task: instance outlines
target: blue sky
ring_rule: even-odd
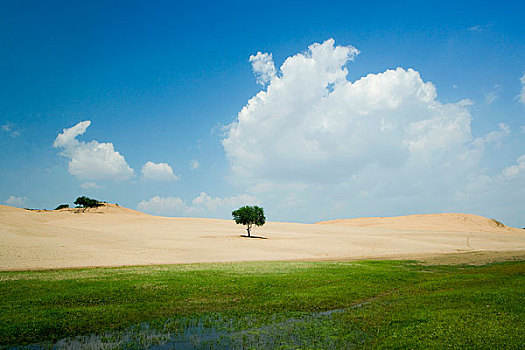
[[[311,222],[325,219],[456,211],[495,217],[510,225],[524,227],[525,189],[525,120],[525,79],[525,28],[522,21],[525,7],[521,1],[493,3],[473,2],[219,2],[43,1],[3,1],[0,5],[0,149],[0,203],[9,205],[50,209],[84,195],[161,215],[229,218],[232,209],[243,204],[261,204],[266,210],[269,220]],[[78,133],[57,143],[57,136],[76,125]]]

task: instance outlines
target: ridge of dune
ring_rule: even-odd
[[[77,216],[87,218],[93,216],[89,214],[109,214],[108,218],[116,215],[121,216],[140,216],[152,218],[177,219],[182,220],[221,220],[228,221],[230,220],[192,217],[171,217],[152,215],[136,210],[121,206],[117,204],[102,202],[100,206],[91,208],[73,207],[65,208],[56,210],[50,209],[31,209],[14,207],[0,204],[0,217],[4,214],[9,213],[14,216],[35,215],[39,215],[43,218],[47,218],[51,220],[55,218],[65,218],[71,216],[70,214],[84,214]]]
[[[507,226],[496,220],[473,214],[455,213],[439,213],[437,214],[418,214],[402,216],[388,217],[368,217],[349,219],[341,219],[318,222],[317,225],[332,225],[362,227],[378,227],[402,229],[413,230],[447,230],[464,232],[467,231],[492,232],[512,232],[514,231],[523,232],[523,230],[516,228]]]

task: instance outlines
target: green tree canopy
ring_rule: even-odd
[[[264,225],[266,221],[263,208],[256,206],[245,206],[233,211],[232,215],[237,225],[238,224],[246,225],[247,229],[248,237],[250,237],[251,230],[253,225],[260,226]]]
[[[85,208],[92,208],[100,206],[102,204],[98,200],[89,198],[90,197],[82,196],[80,197],[79,197],[75,200],[74,204]]]

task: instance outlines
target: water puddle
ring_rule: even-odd
[[[108,332],[101,335],[78,336],[62,339],[53,344],[47,343],[11,347],[10,349],[94,349],[148,349],[152,350],[171,349],[234,349],[257,348],[276,348],[284,346],[298,347],[331,348],[351,348],[365,341],[366,335],[360,331],[345,329],[345,340],[329,334],[338,326],[339,322],[333,320],[334,315],[341,314],[350,310],[360,308],[370,302],[370,300],[344,308],[310,313],[301,313],[294,317],[279,314],[262,319],[257,316],[246,317],[224,316],[219,314],[197,318],[186,318],[170,319],[163,324],[154,327],[147,323],[140,324],[123,331]]]

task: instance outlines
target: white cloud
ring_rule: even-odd
[[[69,173],[83,180],[125,180],[131,178],[134,173],[133,169],[129,167],[124,158],[119,152],[115,151],[114,147],[112,143],[100,143],[97,141],[85,142],[76,140],[76,137],[85,133],[86,129],[91,125],[90,120],[81,122],[70,128],[64,129],[62,133],[58,135],[53,145],[56,148],[62,148],[61,155],[70,159],[69,164]]]
[[[158,181],[177,181],[180,177],[174,174],[173,169],[166,163],[154,163],[149,161],[145,163],[142,169],[142,174],[145,179],[153,180]]]
[[[521,103],[525,104],[525,74],[524,72],[520,79],[521,85],[521,92],[518,97]]]
[[[239,113],[237,120],[230,125],[223,142],[234,182],[261,198],[269,207],[270,214],[275,219],[314,221],[320,219],[377,215],[390,215],[467,209],[469,200],[476,197],[471,192],[462,196],[455,196],[472,183],[479,183],[485,175],[480,163],[485,147],[499,144],[510,132],[508,126],[500,124],[499,129],[475,138],[471,132],[471,101],[467,99],[454,103],[443,103],[438,100],[436,88],[431,82],[424,81],[418,72],[412,69],[399,68],[376,74],[369,74],[355,81],[348,81],[346,65],[360,52],[351,46],[336,46],[331,38],[321,44],[313,44],[306,51],[287,58],[266,88],[252,97]]]
[[[483,29],[484,28],[480,25],[474,25],[470,27],[469,26],[468,31],[477,32],[481,32]]]
[[[497,84],[495,84],[492,89],[484,94],[485,102],[485,103],[490,105],[491,104],[495,102],[499,97],[499,94],[501,90],[501,85]]]
[[[155,196],[148,200],[141,201],[137,206],[138,210],[157,215],[172,216],[214,217],[221,218],[230,218],[232,210],[244,205],[256,205],[261,203],[255,196],[244,194],[236,196],[223,198],[210,196],[204,192],[201,192],[200,195],[193,199],[190,205],[178,197],[165,197]]]
[[[470,141],[470,112],[462,103],[452,104],[441,104],[436,99],[436,89],[431,83],[423,81],[417,71],[400,68],[377,74],[370,74],[352,83],[347,80],[346,65],[359,51],[352,47],[334,46],[334,40],[328,40],[321,44],[310,45],[308,52],[289,57],[280,68],[282,76],[274,79],[266,90],[251,98],[239,114],[236,122],[232,123],[223,144],[233,171],[237,176],[255,179],[291,179],[305,181],[342,181],[355,172],[377,164],[387,168],[398,168],[410,162],[423,159],[434,163],[436,153],[448,153],[452,157],[456,148]]]
[[[454,198],[468,211],[494,218],[498,218],[502,222],[519,227],[523,227],[523,212],[525,192],[525,153],[516,159],[516,164],[506,167],[498,174],[494,176],[490,176],[483,174],[476,177],[469,178],[464,187],[455,193]]]
[[[467,30],[471,32],[479,33],[488,31],[493,27],[493,23],[487,23],[489,24],[479,25],[474,25],[470,26]]]
[[[498,93],[495,89],[484,94],[485,100],[485,101],[487,104],[491,104],[495,102],[496,101],[498,97]]]
[[[508,179],[512,180],[516,179],[520,177],[525,178],[525,154],[522,154],[517,160],[517,164],[515,165],[510,166],[504,169],[503,170],[501,175],[505,178]]]
[[[85,182],[80,185],[80,187],[83,189],[98,189],[103,188],[103,187],[94,182]]]
[[[492,91],[485,93],[485,101],[487,104],[491,104],[495,102],[496,101],[498,97],[498,93],[495,91]]]
[[[181,198],[175,197],[165,197],[155,196],[150,199],[141,201],[137,206],[137,209],[144,212],[157,215],[173,216],[180,215],[184,215],[186,209],[186,205]]]
[[[21,135],[21,131],[17,129],[16,128],[14,124],[10,123],[7,123],[2,125],[1,124],[0,129],[3,131],[7,133],[12,137],[17,137]]]
[[[462,157],[462,159],[472,158],[478,161],[482,156],[487,145],[491,145],[493,146],[500,147],[502,143],[506,136],[510,134],[510,129],[507,125],[503,123],[498,123],[498,130],[494,130],[482,136],[476,138],[470,143],[471,147]]]
[[[28,199],[24,196],[9,196],[5,201],[6,204],[10,206],[17,207],[25,207],[27,204]]]
[[[64,129],[62,133],[58,135],[52,147],[62,148],[61,155],[69,159],[69,173],[82,180],[126,180],[133,176],[133,170],[128,164],[122,155],[115,150],[112,143],[100,143],[97,141],[86,142],[77,140],[76,137],[85,133],[92,121],[87,120],[77,124],[70,128]]]
[[[200,167],[200,162],[197,160],[191,160],[190,163],[190,170],[195,170]]]
[[[84,121],[78,123],[71,128],[63,129],[63,134],[58,134],[54,142],[53,147],[62,147],[66,148],[69,147],[73,147],[79,144],[79,141],[75,139],[78,136],[84,134],[92,122],[88,120]]]
[[[260,204],[256,197],[245,194],[243,194],[236,196],[223,198],[217,197],[212,197],[208,195],[204,192],[201,192],[197,197],[192,200],[192,208],[201,208],[206,210],[212,212],[225,208],[229,211],[233,210],[240,206],[245,205],[249,205]]]
[[[274,63],[272,58],[272,54],[258,52],[256,55],[251,55],[249,60],[252,64],[253,71],[257,78],[257,83],[264,86],[270,82],[276,75],[276,71]]]

